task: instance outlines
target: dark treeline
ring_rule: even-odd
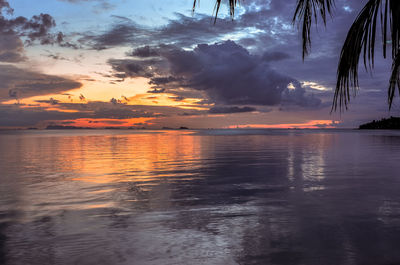
[[[372,122],[360,125],[359,128],[360,129],[400,129],[400,117],[391,117],[387,119],[385,119],[385,118],[378,121],[373,120]]]

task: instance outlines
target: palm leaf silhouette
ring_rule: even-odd
[[[308,54],[310,50],[311,46],[311,32],[312,20],[314,19],[316,24],[318,20],[318,14],[322,19],[323,23],[326,24],[327,14],[332,14],[332,9],[334,2],[333,0],[298,0],[296,9],[293,18],[293,23],[299,20],[299,27],[301,24],[302,30],[303,54],[303,60]]]
[[[236,5],[241,1],[239,0],[227,0],[229,1],[230,13],[231,18],[233,18],[235,13],[235,9]],[[219,11],[222,0],[216,0],[215,6],[214,9],[215,16],[214,19],[214,23],[215,23],[218,16]],[[199,0],[194,0],[193,7],[193,12],[195,11],[196,5],[197,4],[201,1]]]
[[[368,72],[374,67],[375,45],[379,22],[382,38],[383,57],[386,58],[387,54],[387,47],[391,45],[392,71],[389,82],[388,95],[388,101],[389,109],[391,108],[395,95],[396,87],[400,91],[400,56],[399,52],[400,46],[400,0],[368,0],[360,12],[349,30],[344,44],[341,51],[337,72],[337,81],[332,106],[332,111],[338,108],[341,110],[346,109],[350,101],[352,89],[354,96],[359,88],[358,75],[358,71],[360,58],[362,55],[364,66]],[[318,23],[319,16],[326,25],[327,16],[332,14],[335,0],[297,0],[296,8],[294,12],[293,23],[297,23],[301,27],[302,43],[303,53],[302,51],[303,60],[309,54],[311,46],[311,27],[313,22]],[[232,18],[234,16],[235,8],[239,0],[229,0],[230,14]],[[216,20],[222,0],[216,0],[215,9],[215,20]],[[196,6],[196,0],[194,0],[193,11]]]
[[[389,108],[391,108],[395,94],[396,87],[400,90],[399,74],[400,60],[399,56],[400,18],[400,2],[395,0],[369,0],[362,9],[353,23],[348,33],[340,55],[339,63],[337,73],[337,81],[333,103],[332,110],[347,108],[350,98],[350,89],[353,89],[354,95],[359,87],[358,80],[358,72],[360,57],[363,56],[363,62],[367,71],[374,67],[375,46],[378,27],[380,21],[382,39],[383,57],[387,55],[387,47],[391,42],[392,52],[392,73],[389,84],[388,93],[388,100]],[[387,37],[391,37],[389,42]]]

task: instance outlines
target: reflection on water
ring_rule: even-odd
[[[400,132],[240,130],[175,131],[97,131],[63,131],[1,132],[0,140],[0,264],[316,264],[399,264],[400,218]]]

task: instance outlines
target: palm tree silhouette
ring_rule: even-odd
[[[351,89],[355,94],[359,87],[358,76],[358,72],[360,57],[363,56],[363,63],[367,71],[371,71],[374,66],[375,47],[377,31],[380,25],[382,38],[383,56],[385,59],[387,55],[387,47],[391,46],[392,70],[389,82],[388,93],[388,101],[389,109],[391,108],[395,94],[396,88],[400,91],[400,56],[399,52],[400,46],[400,0],[369,0],[361,10],[349,30],[340,54],[337,72],[337,81],[333,101],[332,110],[343,109],[347,107],[350,101]],[[303,60],[308,55],[311,45],[311,27],[314,19],[316,24],[318,17],[322,18],[323,23],[326,24],[327,17],[332,15],[335,0],[297,0],[296,8],[294,12],[293,23],[297,23],[301,27],[303,50]],[[230,14],[233,19],[236,6],[241,0],[229,0]],[[222,0],[216,0],[215,7],[215,20],[217,17]],[[195,9],[197,0],[194,0],[193,10]]]

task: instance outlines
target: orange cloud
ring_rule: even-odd
[[[189,109],[204,110],[208,108],[200,105],[196,105],[203,99],[195,98],[184,98],[180,99],[176,95],[168,93],[160,93],[155,96],[147,94],[137,94],[133,97],[129,97],[127,104],[130,105],[148,105],[167,106],[171,106],[180,108],[185,109]]]
[[[121,119],[93,119],[85,118],[73,120],[66,120],[61,122],[61,124],[64,124],[69,126],[86,127],[96,128],[113,127],[120,128],[137,127],[135,126],[142,127],[147,125],[151,125],[150,120],[155,119],[153,118],[143,118],[139,117],[141,118]]]

